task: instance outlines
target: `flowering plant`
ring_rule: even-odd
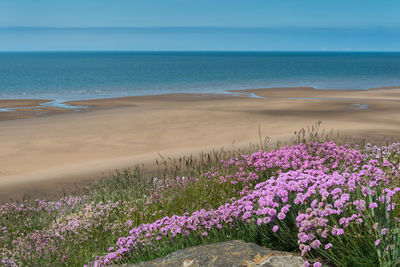
[[[0,207],[0,263],[7,266],[32,265],[49,265],[60,262],[66,265],[79,265],[85,261],[90,266],[101,266],[110,264],[148,260],[184,247],[233,239],[242,239],[281,250],[298,251],[313,262],[313,266],[321,266],[321,262],[338,266],[348,265],[365,266],[397,266],[400,247],[399,207],[400,145],[396,144],[386,147],[368,146],[352,148],[332,142],[320,142],[283,147],[272,151],[261,151],[220,161],[206,171],[195,175],[149,179],[140,187],[129,177],[118,176],[107,192],[104,187],[93,193],[77,197],[65,198],[59,201],[38,201],[22,203],[8,203]],[[3,218],[26,219],[25,227],[18,228]],[[128,180],[133,182],[127,186]]]

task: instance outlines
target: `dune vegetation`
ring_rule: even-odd
[[[288,145],[278,144],[272,150],[262,139],[257,149],[239,152],[215,151],[196,158],[183,158],[170,163],[166,160],[160,163],[161,170],[151,172],[139,168],[123,171],[106,179],[99,180],[82,190],[55,201],[32,199],[0,205],[0,262],[2,266],[100,266],[145,261],[164,256],[176,250],[197,245],[239,239],[280,250],[301,253],[307,261],[305,266],[400,266],[400,209],[399,204],[400,143],[380,146],[360,142],[349,144],[331,141],[332,136],[317,136],[312,129],[307,137],[304,130]]]

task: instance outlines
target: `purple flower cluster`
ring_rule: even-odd
[[[52,212],[56,211],[59,212],[68,212],[74,209],[80,205],[86,200],[86,196],[73,196],[69,197],[65,197],[57,201],[49,201],[38,199],[34,200],[34,205],[25,203],[11,202],[0,205],[0,215],[6,216],[10,213],[16,212],[20,213],[37,212],[43,212],[41,211]]]
[[[363,227],[374,237],[372,245],[376,245],[377,249],[391,247],[387,240],[391,233],[391,228],[376,215],[384,207],[385,212],[392,213],[396,206],[396,196],[400,190],[393,181],[400,177],[400,165],[398,161],[400,153],[400,144],[382,147],[368,145],[362,149],[352,149],[345,145],[338,145],[333,142],[285,146],[280,149],[268,152],[260,151],[221,162],[221,167],[212,169],[198,177],[180,177],[152,180],[152,191],[134,202],[123,200],[115,202],[91,202],[88,197],[68,197],[55,201],[37,200],[33,202],[9,203],[0,206],[0,216],[6,217],[30,218],[35,214],[50,214],[51,222],[39,231],[29,220],[24,222],[30,231],[16,230],[5,221],[0,221],[0,265],[9,266],[28,265],[50,255],[62,262],[70,260],[72,252],[65,249],[64,242],[79,248],[91,237],[106,231],[114,238],[121,237],[108,250],[106,255],[98,257],[89,266],[101,266],[120,262],[125,257],[142,251],[155,252],[159,247],[182,238],[191,237],[208,238],[221,229],[236,229],[240,226],[251,224],[262,229],[269,229],[269,234],[281,235],[288,220],[293,220],[289,225],[295,225],[299,250],[305,255],[312,251],[322,250],[328,252],[336,247],[335,239],[344,237],[356,226]],[[230,190],[230,197],[219,203],[226,203],[217,208],[165,216],[172,213],[162,213],[161,207],[171,200],[171,193],[182,191],[189,185],[200,185],[211,189],[217,185]],[[312,266],[322,266],[318,261]]]
[[[258,175],[247,175],[243,173],[244,167],[250,167],[258,171],[278,168],[278,175],[258,184],[244,196],[240,199],[211,210],[202,210],[180,216],[165,217],[152,223],[141,225],[130,230],[129,236],[119,238],[116,245],[110,249],[110,253],[100,257],[89,265],[94,266],[101,266],[115,263],[136,250],[156,249],[153,245],[163,241],[172,242],[176,236],[188,236],[194,234],[200,234],[204,236],[213,228],[220,229],[226,226],[234,227],[237,222],[248,224],[255,223],[260,226],[264,224],[270,224],[274,233],[279,231],[278,221],[284,222],[289,212],[296,211],[296,225],[298,229],[298,244],[303,256],[312,249],[331,249],[333,245],[329,241],[331,237],[344,235],[348,227],[353,224],[362,224],[369,212],[379,204],[386,203],[389,211],[394,209],[396,204],[391,202],[393,195],[400,191],[398,187],[391,188],[387,187],[381,192],[377,189],[390,183],[390,176],[380,168],[376,160],[365,161],[365,157],[360,152],[331,142],[322,144],[316,143],[308,145],[302,144],[270,152],[258,152],[248,156],[247,155],[224,162],[225,167],[236,166],[241,169],[237,176],[241,182],[258,180]],[[227,182],[233,178],[220,176],[218,172],[209,172],[207,176],[216,178],[222,183]],[[399,167],[387,162],[387,166],[397,171]]]
[[[382,146],[372,145],[368,142],[365,147],[363,149],[363,153],[371,158],[375,159],[379,159],[384,158],[386,159],[393,155],[397,155],[400,154],[400,143],[394,143],[387,146]]]
[[[59,250],[58,242],[62,241],[61,236],[51,230],[40,231],[35,229],[31,232],[26,232],[15,229],[8,231],[7,227],[2,227],[0,233],[0,266],[18,266],[17,262],[26,261],[33,257],[40,257],[52,253],[56,253],[64,256],[68,253]],[[86,200],[86,196],[73,196],[69,197],[65,197],[57,201],[49,201],[37,199],[32,202],[25,201],[21,203],[13,202],[4,204],[0,206],[0,217],[7,218],[14,215],[21,218],[20,224],[28,228],[31,227],[31,219],[34,215],[47,214],[45,215],[54,214],[54,216],[63,216],[71,213],[80,207]]]
[[[285,146],[278,150],[269,152],[261,151],[248,155],[242,155],[241,158],[234,158],[223,163],[227,167],[232,165],[253,167],[256,170],[260,170],[264,171],[268,169],[273,169],[278,168],[281,172],[289,170],[306,169],[313,169],[328,172],[342,168],[350,168],[359,166],[364,157],[359,151],[355,150],[349,149],[348,145],[340,146],[333,142],[329,142],[325,143],[318,143],[302,144],[291,146]]]

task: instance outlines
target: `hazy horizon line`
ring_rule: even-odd
[[[181,52],[204,53],[210,53],[214,52],[219,53],[223,52],[230,53],[400,53],[400,50],[221,50],[160,50],[98,50],[95,49],[91,50],[0,50],[0,53],[34,53],[57,52],[61,53],[64,52],[72,53],[91,52],[113,52],[128,53],[126,52],[135,53],[176,53]]]
[[[198,25],[196,26],[51,26],[53,27],[47,26],[0,26],[0,29],[266,29],[264,30],[271,29],[344,29],[342,30],[349,29],[371,30],[382,29],[389,29],[400,30],[400,25],[396,26],[391,25],[385,26],[381,25],[367,26],[366,25],[360,26],[204,26]]]
[[[129,27],[34,27],[0,27],[0,51],[122,51],[205,51],[237,51],[281,52],[285,51],[292,52],[392,52],[400,51],[400,27],[380,27],[338,28],[316,27],[230,27],[191,26]]]

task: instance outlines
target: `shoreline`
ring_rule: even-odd
[[[292,136],[295,131],[313,124],[317,120],[323,121],[322,128],[329,132],[332,128],[352,137],[378,141],[385,137],[398,141],[400,136],[400,87],[371,90],[345,91],[307,88],[249,89],[245,91],[261,97],[233,96],[226,94],[176,94],[129,97],[68,102],[72,105],[89,107],[84,111],[78,112],[57,107],[45,107],[39,115],[33,107],[11,112],[0,112],[0,190],[1,202],[10,198],[21,199],[23,193],[32,193],[36,195],[53,194],[58,187],[65,188],[84,183],[120,168],[128,168],[143,163],[151,166],[160,153],[173,157],[224,147],[229,149],[240,148],[259,141],[258,128],[260,128],[262,136],[268,136],[274,139],[281,139],[285,136]],[[34,105],[44,100],[22,100],[26,104]],[[15,101],[7,105],[20,104]],[[0,108],[6,105],[0,101]]]
[[[75,100],[67,100],[41,99],[30,98],[22,99],[0,99],[0,121],[4,120],[23,119],[40,117],[53,115],[72,112],[85,112],[95,110],[101,106],[104,108],[100,103],[111,102],[119,102],[120,106],[124,104],[129,106],[129,101],[136,98],[161,98],[208,97],[215,98],[226,97],[237,97],[260,98],[264,97],[257,94],[258,93],[269,92],[282,90],[284,94],[288,91],[297,90],[302,93],[306,90],[318,95],[332,95],[328,93],[342,93],[347,94],[350,92],[364,92],[396,89],[400,88],[400,86],[386,86],[374,88],[360,89],[322,89],[310,86],[302,87],[277,87],[225,90],[224,93],[179,93],[155,94],[128,96],[104,98],[99,98]],[[329,96],[322,100],[351,100],[347,98],[334,98]],[[304,100],[313,100],[315,98],[304,98]],[[13,116],[17,112],[21,113],[17,116]],[[276,97],[275,94],[267,97]],[[118,107],[113,105],[110,108]],[[281,97],[285,98],[291,99],[287,97]]]

